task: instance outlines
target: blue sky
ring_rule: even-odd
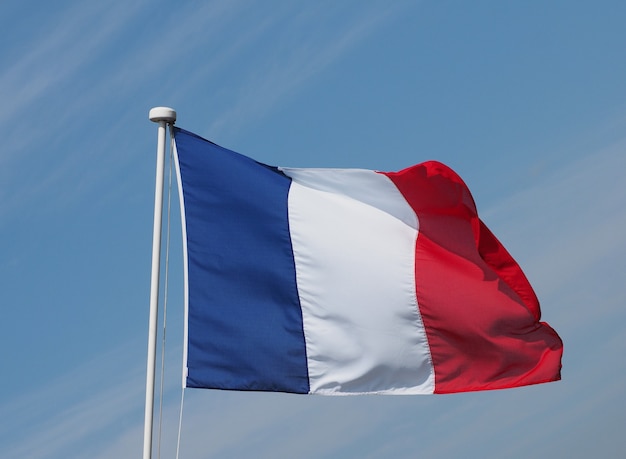
[[[344,1],[340,2],[222,1],[35,2],[7,0],[0,18],[0,86],[2,91],[0,169],[0,368],[0,457],[57,458],[115,458],[140,456],[142,441],[156,135],[156,126],[146,118],[150,107],[164,105],[177,109],[179,126],[268,164],[301,167],[354,167],[394,171],[431,158],[447,163],[466,179],[483,218],[522,266],[542,302],[543,318],[557,330],[565,342],[562,382],[511,390],[442,396],[332,398],[197,390],[186,391],[181,454],[185,458],[458,457],[618,457],[626,448],[626,308],[626,188],[622,176],[626,170],[626,3],[618,1]],[[178,417],[182,323],[182,275],[177,201],[173,202],[162,456],[173,457]]]

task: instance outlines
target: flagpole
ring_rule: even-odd
[[[157,153],[154,214],[153,227],[152,261],[151,279],[148,348],[146,382],[146,394],[144,428],[143,459],[151,459],[152,451],[152,440],[156,353],[156,340],[158,315],[159,278],[160,266],[161,236],[164,178],[164,171],[166,140],[166,128],[168,124],[174,125],[176,118],[176,111],[167,107],[155,107],[150,110],[149,119],[158,124]]]

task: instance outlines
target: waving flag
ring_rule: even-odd
[[[515,387],[560,380],[562,343],[555,331],[540,320],[539,302],[519,266],[479,218],[471,194],[459,176],[443,164],[428,161],[395,173],[353,169],[300,169],[271,167],[223,148],[186,131],[174,129],[185,248],[186,296],[186,386],[191,387],[343,395],[373,393],[386,394],[446,393]]]

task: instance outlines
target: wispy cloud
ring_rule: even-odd
[[[288,96],[292,95],[312,78],[337,61],[350,49],[368,36],[392,17],[401,12],[401,4],[389,5],[385,9],[368,7],[350,13],[347,20],[334,28],[328,17],[327,5],[309,4],[306,9],[295,16],[291,15],[283,19],[278,25],[283,29],[281,42],[273,44],[274,52],[265,56],[263,60],[253,59],[246,78],[237,85],[237,93],[228,108],[207,128],[213,136],[225,129],[236,130],[242,124],[262,115]],[[330,12],[340,14],[335,8]]]
[[[3,88],[3,108],[0,114],[4,146],[0,152],[0,216],[38,198],[55,196],[50,190],[58,192],[77,171],[89,169],[85,165],[90,159],[83,149],[73,146],[71,132],[84,120],[94,116],[95,106],[77,112],[73,109],[77,101],[88,99],[90,85],[96,80],[103,60],[129,23],[134,19],[146,2],[139,1],[126,5],[106,5],[99,3],[78,3],[70,8],[55,11],[56,27],[49,27],[42,31],[33,31],[27,50],[0,71],[0,84]],[[61,142],[65,142],[64,154],[60,156],[49,155]]]
[[[211,1],[199,7],[182,5],[165,14],[155,13],[148,1],[121,6],[81,5],[58,13],[58,21],[64,25],[34,37],[28,51],[0,74],[0,81],[8,95],[0,120],[12,122],[0,158],[0,216],[45,199],[47,209],[93,195],[98,187],[114,193],[116,189],[104,186],[110,179],[122,186],[119,170],[132,164],[150,144],[119,135],[132,126],[145,122],[147,109],[154,104],[196,99],[193,94],[202,93],[212,106],[205,109],[220,113],[208,129],[212,134],[224,130],[232,132],[271,111],[279,102],[292,95],[401,10],[401,3],[393,7],[375,4],[354,9],[314,4],[298,7],[283,5],[261,15],[246,1]],[[65,152],[62,156],[51,157],[47,152],[60,148]],[[231,85],[223,86],[224,74],[230,75]],[[190,55],[199,62],[199,66],[189,66]],[[236,30],[230,26],[235,23],[240,24]],[[127,105],[131,97],[136,105]],[[204,107],[192,107],[202,112]]]
[[[143,372],[131,366],[128,349],[124,346],[107,353],[55,380],[42,382],[41,386],[24,394],[1,407],[2,416],[0,427],[2,438],[0,449],[3,457],[49,458],[54,457],[80,457],[78,452],[91,442],[96,442],[99,433],[116,425],[125,426],[125,418],[132,415],[141,405],[143,389],[141,383]]]
[[[112,40],[145,3],[140,1],[132,4],[112,6],[97,3],[89,4],[81,3],[75,8],[64,11],[57,19],[62,26],[54,28],[49,34],[42,36],[36,34],[28,52],[20,56],[19,60],[6,67],[0,78],[0,86],[12,89],[6,93],[5,102],[0,118],[2,124],[19,116],[21,112],[32,109],[32,104],[46,92],[61,82],[70,80],[81,68],[89,65]]]

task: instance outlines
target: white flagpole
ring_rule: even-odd
[[[143,459],[151,459],[152,451],[152,441],[154,398],[156,351],[156,342],[158,314],[159,278],[160,266],[161,236],[164,177],[164,171],[166,140],[166,128],[168,124],[174,124],[176,120],[176,111],[167,107],[155,107],[149,111],[149,120],[158,123],[157,155],[153,236],[150,305],[149,330],[148,345],[144,431]]]

